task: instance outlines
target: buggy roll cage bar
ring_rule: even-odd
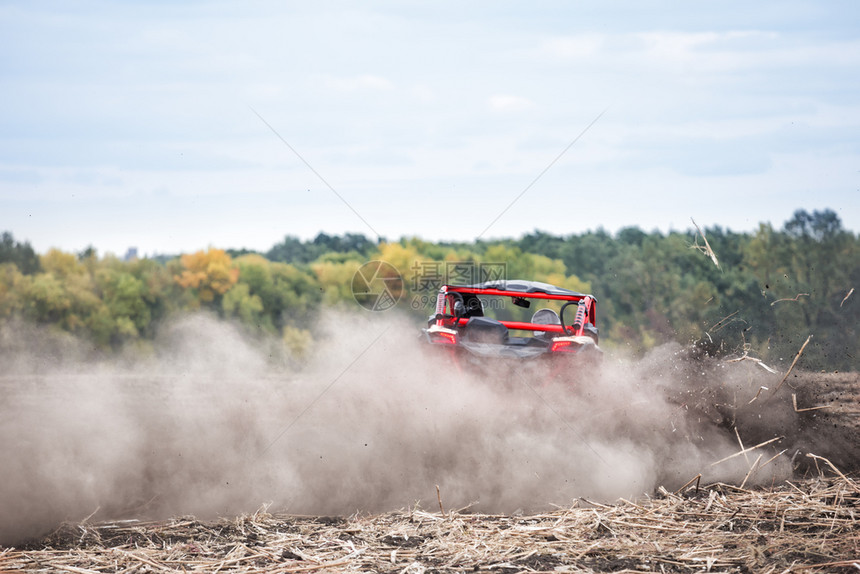
[[[596,315],[596,299],[590,295],[572,292],[568,294],[558,292],[553,293],[537,290],[528,291],[508,290],[491,287],[469,286],[454,286],[444,285],[440,290],[437,297],[435,324],[441,327],[447,326],[465,326],[468,322],[468,318],[460,317],[453,313],[445,314],[449,299],[448,295],[455,293],[533,299],[538,299],[568,301],[563,305],[559,315],[563,325],[543,324],[515,321],[498,321],[509,329],[558,333],[564,336],[583,336],[587,323],[595,327]],[[576,311],[573,322],[569,327],[564,323],[564,310],[572,304],[576,304]]]

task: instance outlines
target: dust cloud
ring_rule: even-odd
[[[300,363],[284,355],[276,343],[244,336],[239,328],[204,315],[188,316],[163,326],[151,348],[100,358],[83,342],[21,324],[6,326],[0,333],[0,544],[17,544],[50,531],[65,521],[153,518],[192,514],[202,518],[249,513],[267,504],[272,511],[306,514],[343,514],[387,511],[417,504],[438,509],[436,484],[446,508],[470,507],[480,512],[516,512],[570,504],[579,497],[601,501],[649,495],[660,485],[676,489],[701,472],[704,480],[743,480],[756,453],[711,465],[739,450],[737,438],[724,428],[734,423],[748,446],[778,435],[780,427],[793,424],[791,409],[776,401],[759,410],[747,405],[761,382],[753,368],[689,359],[687,350],[674,346],[661,347],[639,361],[607,355],[600,369],[582,369],[572,383],[548,382],[545,374],[527,368],[478,374],[460,372],[424,346],[413,323],[388,313],[359,315],[330,313],[323,317],[312,355]],[[770,481],[787,477],[791,466],[784,455],[754,474],[750,481]]]

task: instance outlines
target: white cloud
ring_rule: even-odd
[[[773,64],[773,60],[786,51],[786,39],[776,32],[759,30],[731,30],[718,32],[652,32],[633,34],[636,54],[651,66],[677,72],[693,73],[699,76],[716,73],[737,73],[754,69],[764,69]]]
[[[421,103],[431,103],[437,100],[437,95],[433,89],[426,85],[420,84],[412,87],[411,92],[414,98]]]
[[[519,96],[503,94],[498,94],[490,97],[488,101],[491,110],[498,112],[517,112],[529,109],[534,105],[531,100]]]
[[[539,52],[542,56],[568,60],[587,59],[596,56],[602,49],[605,43],[605,36],[594,34],[583,34],[575,36],[559,36],[545,39],[540,42]]]
[[[394,89],[394,84],[386,78],[374,75],[366,74],[355,76],[321,76],[322,83],[325,88],[341,92],[348,92],[387,91]]]

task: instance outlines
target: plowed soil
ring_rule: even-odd
[[[801,425],[797,428],[797,436],[803,439],[809,452],[826,457],[845,472],[855,473],[860,472],[860,373],[820,373],[800,372],[790,374],[786,382],[795,398],[795,405]]]
[[[749,490],[722,484],[689,487],[676,493],[662,491],[647,500],[606,505],[578,501],[570,508],[533,516],[499,516],[413,509],[368,517],[305,517],[272,515],[261,510],[253,515],[204,523],[189,517],[154,523],[131,521],[95,524],[68,524],[42,540],[18,549],[0,550],[0,568],[9,571],[122,572],[231,572],[235,573],[346,572],[426,573],[433,572],[754,572],[856,572],[860,565],[860,489],[855,481],[841,478],[794,481],[767,489]]]

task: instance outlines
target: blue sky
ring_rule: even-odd
[[[515,237],[535,229],[564,234],[599,228],[688,229],[691,216],[698,224],[751,232],[763,221],[780,227],[796,209],[835,209],[846,228],[860,232],[860,4],[853,1],[655,2],[633,0],[609,2],[223,2],[0,2],[0,227],[43,252],[52,246],[75,252],[89,246],[119,254],[134,245],[144,254],[186,252],[213,246],[266,250],[288,234],[310,239],[319,232],[468,240],[478,237]]]

